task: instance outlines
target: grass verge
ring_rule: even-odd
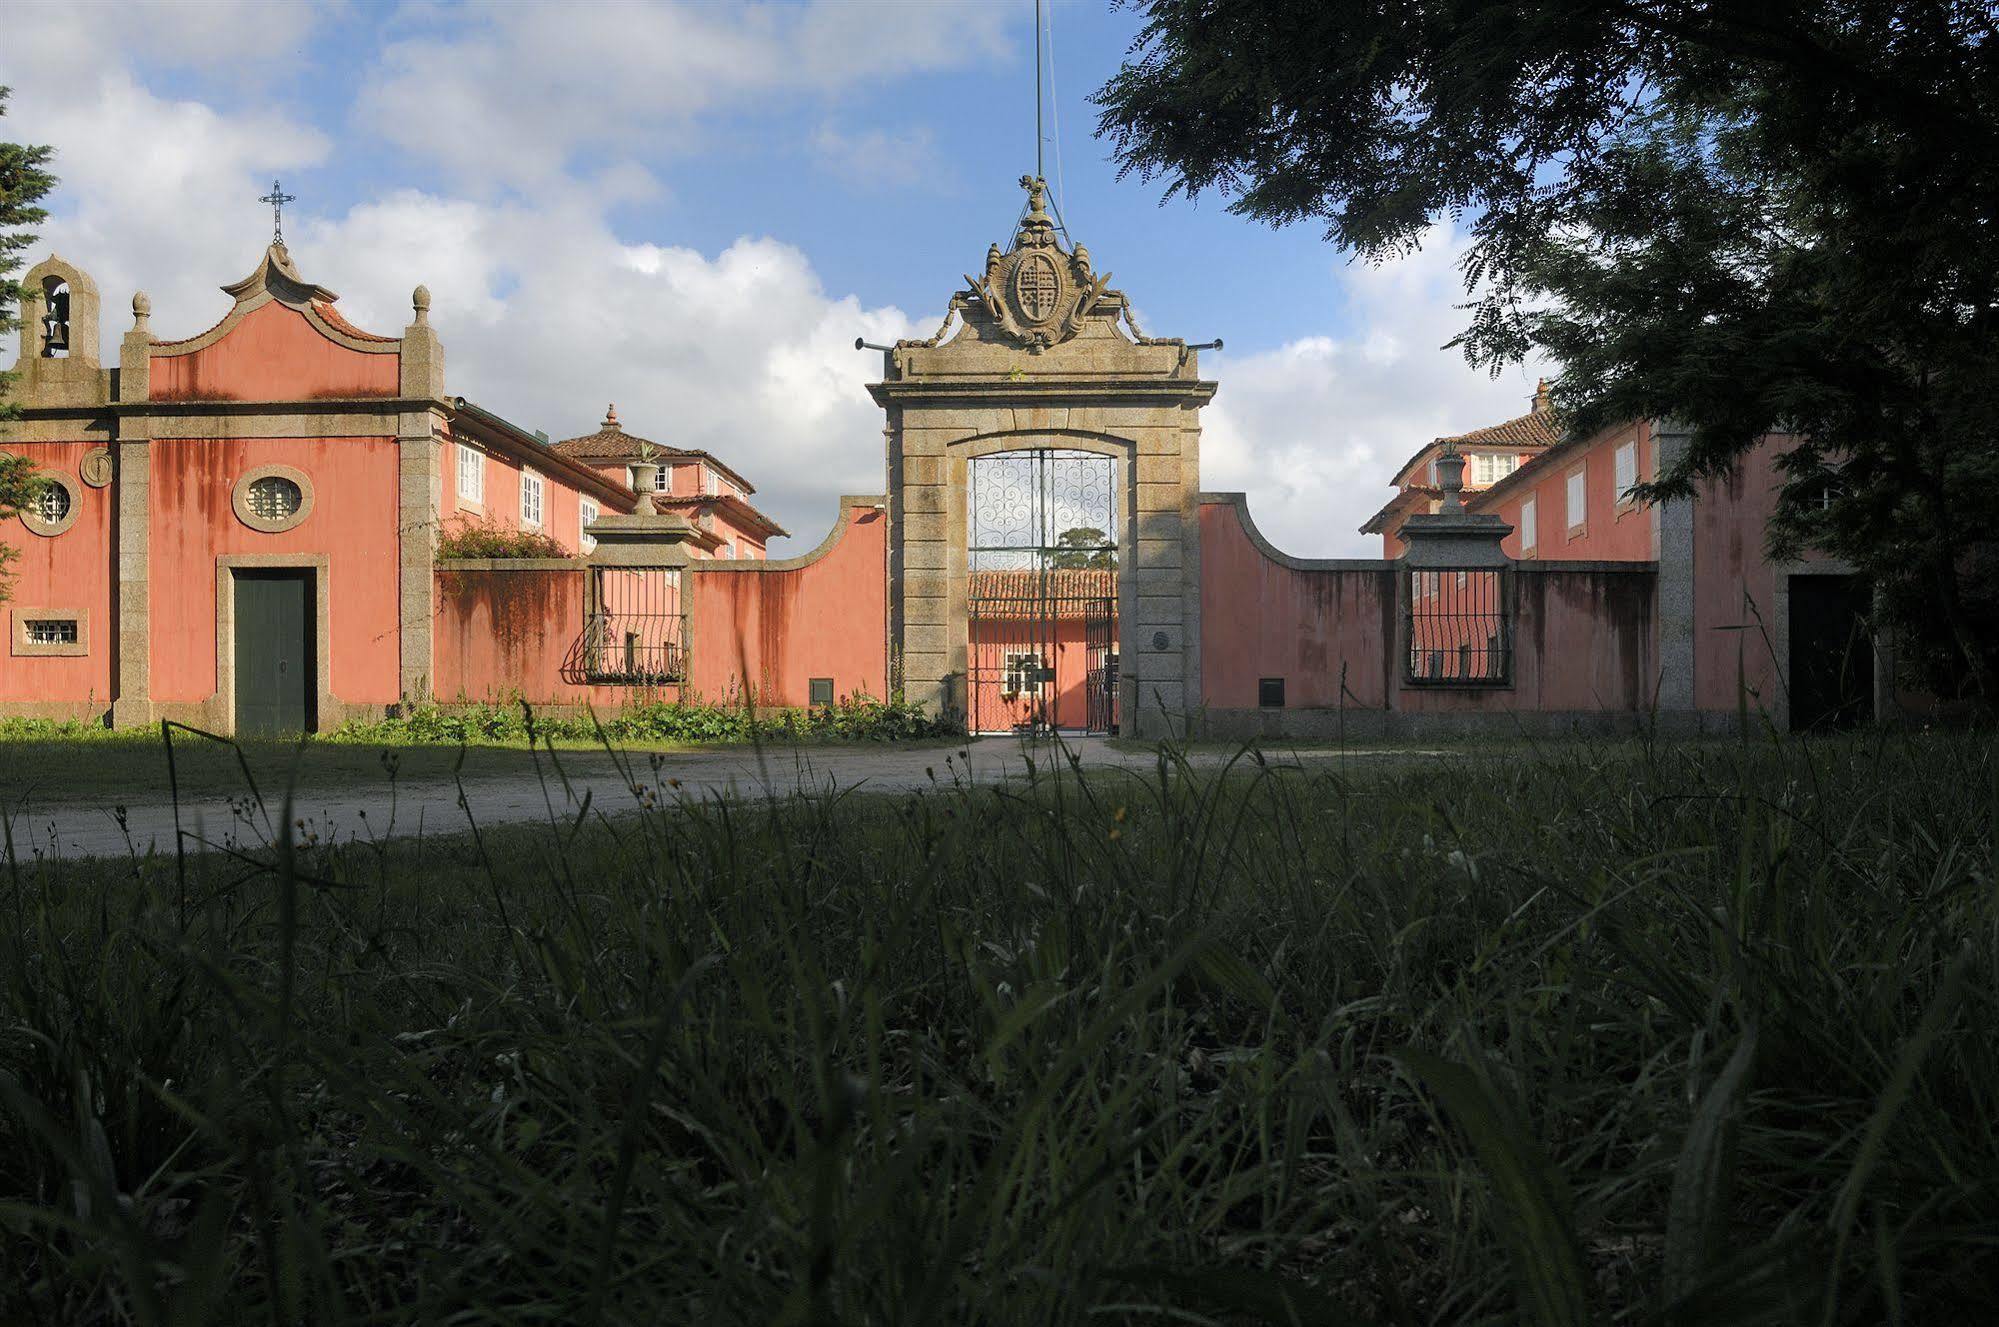
[[[941,781],[922,796],[676,804],[662,785],[656,813],[432,839],[102,864],[12,863],[0,891],[0,1234],[0,1321],[629,1322],[1970,1322],[1983,1315],[1999,1265],[1999,1051],[1989,1034],[1999,988],[1999,784],[1989,739],[1898,734],[1803,745],[1563,746],[1523,760],[1439,762],[1348,781],[1336,767],[1197,773],[1163,752],[1152,780],[1109,787],[1046,769],[1025,785],[978,791]]]

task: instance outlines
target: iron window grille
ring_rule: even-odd
[[[49,483],[42,488],[36,497],[36,511],[41,520],[50,525],[58,525],[69,516],[71,508],[71,497],[66,487],[56,483]]]
[[[28,643],[39,645],[73,645],[79,643],[80,638],[78,621],[73,618],[35,619],[25,622],[23,632]]]
[[[831,707],[835,702],[834,683],[832,678],[810,678],[808,685],[808,704],[813,707]]]
[[[1451,569],[1452,574],[1428,571],[1407,572],[1404,622],[1407,641],[1405,679],[1411,685],[1453,687],[1510,687],[1513,656],[1512,589],[1509,572],[1495,569]]]
[[[255,480],[248,486],[245,501],[252,514],[264,520],[279,521],[286,520],[298,512],[302,504],[303,495],[299,486],[289,479],[273,474]]]
[[[588,610],[581,651],[584,675],[587,681],[644,688],[678,684],[685,680],[687,663],[687,619],[683,609],[679,569],[650,567],[602,567],[592,569]]]

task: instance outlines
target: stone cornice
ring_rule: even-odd
[[[869,392],[878,405],[989,405],[996,401],[1024,404],[1092,402],[1140,403],[1161,402],[1204,404],[1213,398],[1219,384],[1215,380],[1162,378],[1152,379],[1076,377],[1015,379],[995,377],[987,379],[894,379],[867,384]]]

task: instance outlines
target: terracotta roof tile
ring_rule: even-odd
[[[976,571],[968,576],[968,600],[977,601],[971,611],[975,617],[1018,619],[1043,616],[1064,619],[1084,617],[1088,606],[1109,600],[1112,615],[1116,612],[1117,587],[1115,570],[1107,568],[1048,568],[1045,572],[1026,569]]]
[[[651,447],[657,460],[664,462],[699,460],[708,462],[747,493],[756,492],[755,487],[734,470],[705,450],[665,446],[626,432],[618,420],[614,407],[608,407],[605,419],[596,432],[552,443],[553,448],[561,454],[581,461],[636,461],[642,448]]]
[[[389,343],[399,341],[398,337],[377,335],[360,329],[344,318],[331,303],[315,302],[312,306],[321,318],[331,326],[355,338],[372,342]]]

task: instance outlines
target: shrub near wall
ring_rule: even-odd
[[[329,741],[397,744],[435,742],[524,742],[531,736],[562,740],[629,742],[718,743],[783,740],[877,742],[920,739],[947,734],[949,727],[908,702],[858,696],[842,698],[836,705],[809,709],[753,710],[747,707],[689,703],[651,703],[594,716],[544,716],[526,705],[425,706],[386,720],[345,723],[326,737]]]

